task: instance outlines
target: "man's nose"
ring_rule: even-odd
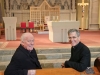
[[[34,44],[33,41],[32,44]]]
[[[31,42],[31,44],[34,44],[34,42]]]

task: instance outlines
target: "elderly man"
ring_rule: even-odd
[[[24,33],[21,37],[21,43],[17,49],[16,50],[13,56],[12,57],[11,61],[7,67],[4,73],[4,75],[35,75],[35,69],[41,69],[41,66],[39,61],[38,60],[38,59],[35,49],[33,48],[34,46],[33,47],[34,43],[34,38],[32,34],[30,33]]]
[[[90,51],[88,47],[81,42],[80,41],[80,34],[78,30],[74,29],[70,29],[68,32],[69,39],[72,47],[71,48],[71,56],[69,60],[68,61],[64,61],[66,62],[64,63],[60,66],[67,68],[73,68],[78,71],[80,72],[84,71],[87,67],[90,67],[91,57]]]

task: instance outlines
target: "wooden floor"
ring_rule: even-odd
[[[54,43],[49,40],[49,35],[47,34],[43,34],[31,33],[33,34],[35,38],[34,47],[37,48],[63,48],[70,47],[70,44],[68,43]],[[100,46],[100,30],[96,31],[92,30],[80,30],[81,38],[81,42],[82,42],[88,46],[91,47],[96,47]],[[15,49],[19,46],[20,42],[20,37],[22,34],[18,29],[17,31],[17,40],[13,41],[7,41],[5,40],[5,36],[3,35],[1,36],[0,43],[0,49]]]

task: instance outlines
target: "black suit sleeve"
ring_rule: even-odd
[[[65,61],[65,67],[70,67],[76,69],[76,70],[81,72],[85,70],[87,68],[88,64],[89,61],[90,63],[90,51],[86,49],[85,51],[84,49],[81,55],[82,57],[80,61],[80,62],[67,61]]]
[[[21,69],[21,65],[18,64],[20,64],[20,60],[18,59],[13,58],[12,60],[12,64],[9,64],[7,68],[4,73],[4,75],[27,75],[28,71],[29,70]]]
[[[43,69],[42,68],[38,59],[38,58],[35,48],[34,50],[37,61],[38,67],[39,65],[39,69]]]

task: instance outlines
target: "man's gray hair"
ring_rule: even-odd
[[[71,29],[68,31],[68,35],[73,32],[76,32],[77,35],[79,38],[80,34],[79,30],[75,29]]]

